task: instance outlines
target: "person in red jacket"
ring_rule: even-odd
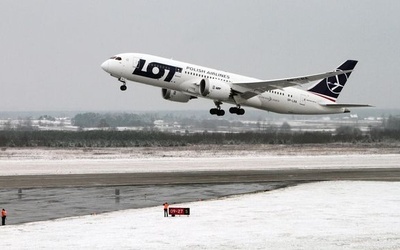
[[[166,201],[163,205],[164,207],[164,217],[168,217],[168,209],[169,205]]]
[[[6,225],[5,224],[7,213],[7,211],[3,208],[1,212],[2,224],[2,225]]]

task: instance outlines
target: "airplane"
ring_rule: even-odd
[[[317,74],[271,80],[263,80],[187,63],[151,55],[139,53],[122,53],[113,56],[101,64],[101,68],[122,83],[120,87],[121,91],[127,90],[126,81],[130,81],[160,87],[163,98],[170,101],[185,103],[196,98],[207,98],[214,101],[215,108],[210,109],[210,115],[224,116],[225,112],[221,106],[224,102],[233,105],[228,109],[231,114],[243,115],[245,111],[243,107],[249,107],[284,114],[325,114],[348,113],[350,107],[371,107],[367,104],[353,104],[335,103],[358,61],[352,60],[347,60],[333,71]],[[306,90],[301,89],[296,87],[318,80],[320,81]]]

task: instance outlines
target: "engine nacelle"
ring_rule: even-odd
[[[182,93],[182,92],[163,88],[162,91],[162,97],[167,100],[176,102],[180,102],[185,103],[189,101],[189,100],[193,98],[189,95]]]
[[[228,84],[224,82],[207,79],[201,79],[200,84],[200,88],[199,90],[201,95],[205,97],[211,98],[211,99],[224,101],[229,99],[231,95],[231,88]]]

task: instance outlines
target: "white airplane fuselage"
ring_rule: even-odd
[[[200,82],[204,79],[215,82],[219,82],[224,86],[231,86],[235,83],[257,82],[262,80],[196,65],[146,54],[132,53],[123,53],[115,56],[105,61],[101,67],[112,76],[117,78],[125,84],[125,80],[141,83],[162,88],[163,89],[163,95],[169,93],[172,101],[185,102],[189,100],[186,96],[212,99],[215,103],[229,103],[238,106],[247,106],[272,112],[290,114],[328,114],[349,112],[346,107],[328,107],[320,103],[328,104],[335,102],[311,92],[294,87],[277,88],[273,90],[265,91],[248,99],[238,96],[230,95],[230,97],[212,97],[202,95],[200,88]]]

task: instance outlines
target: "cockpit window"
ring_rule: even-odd
[[[114,59],[120,61],[123,59],[121,57],[113,56],[111,57],[110,58],[110,59]]]

